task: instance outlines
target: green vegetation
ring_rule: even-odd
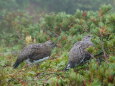
[[[57,13],[51,13],[46,15],[40,16],[39,21],[35,23],[33,17],[21,11],[15,12],[8,12],[7,15],[4,15],[2,20],[0,20],[0,53],[0,86],[54,86],[114,86],[115,82],[115,12],[111,12],[111,6],[109,5],[104,5],[99,9],[100,10],[95,12],[91,11],[85,11],[77,10],[76,13],[72,14],[67,14],[63,12]],[[58,47],[54,49],[52,53],[51,58],[37,65],[30,67],[23,63],[16,69],[13,69],[12,66],[15,61],[17,56],[16,52],[20,50],[27,44],[30,43],[39,43],[47,41],[48,39],[52,40],[57,43]],[[73,44],[78,41],[85,35],[88,35],[86,34],[91,34],[95,37],[92,40],[95,45],[95,47],[87,49],[92,53],[95,54],[95,55],[102,51],[105,55],[94,57],[97,58],[102,58],[106,61],[103,61],[99,66],[99,63],[94,59],[91,60],[87,63],[83,65],[79,66],[74,69],[70,69],[69,71],[64,71],[64,69],[67,63],[68,59],[68,53]]]

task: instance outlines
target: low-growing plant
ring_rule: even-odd
[[[10,86],[16,85],[29,86],[114,86],[115,76],[115,47],[114,49],[115,43],[115,36],[114,38],[115,33],[114,28],[115,28],[114,17],[115,17],[114,13],[111,13],[111,8],[110,6],[106,6],[104,5],[99,11],[95,12],[87,11],[83,11],[77,10],[75,14],[57,13],[48,14],[40,19],[40,21],[36,23],[31,22],[31,17],[24,13],[11,13],[5,16],[3,21],[0,21],[0,28],[2,28],[0,36],[1,39],[0,44],[1,42],[0,49],[0,69],[1,67],[0,74],[0,85],[3,86],[8,84]],[[34,43],[39,43],[47,41],[47,40],[51,40],[55,42],[58,46],[53,50],[51,55],[49,59],[36,65],[30,66],[28,66],[23,62],[15,71],[12,67],[12,66],[16,59],[16,55],[19,55],[14,51],[18,50],[20,51],[24,46],[25,44]],[[92,42],[95,43],[93,47],[86,48],[90,53],[94,55],[95,58],[94,58],[90,60],[86,63],[78,66],[73,69],[67,70],[69,71],[64,71],[65,68],[68,62],[68,57],[69,51],[73,45],[75,43],[81,40],[84,36],[89,34],[93,36]]]

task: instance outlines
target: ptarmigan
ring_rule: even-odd
[[[26,60],[27,60],[32,63],[36,61],[41,61],[48,58],[51,54],[52,49],[57,45],[53,42],[51,41],[46,41],[45,43],[31,44],[25,47],[20,53],[14,65],[12,66],[15,68],[17,68],[19,65],[21,63]]]
[[[79,41],[76,43],[74,45],[71,49],[69,53],[69,59],[68,64],[66,68],[66,69],[73,68],[78,65],[90,59],[91,58],[91,54],[87,51],[86,52],[86,48],[90,47],[88,46],[93,46],[94,45],[91,41],[92,36],[88,35],[89,36],[85,36],[81,41]]]

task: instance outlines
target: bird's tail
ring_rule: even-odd
[[[19,59],[17,59],[13,66],[13,68],[17,68],[22,61]]]
[[[76,62],[69,62],[66,67],[65,70],[69,70],[70,68],[74,68],[76,64],[74,63]]]

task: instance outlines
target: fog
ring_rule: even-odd
[[[73,13],[75,13],[76,9],[85,10],[91,10],[95,11],[98,10],[101,5],[106,4],[111,4],[113,6],[113,10],[115,5],[115,0],[1,0],[0,3],[0,11],[6,12],[4,11],[8,10],[12,11],[17,10],[23,10],[31,12],[35,11],[40,12],[63,12],[61,11],[72,14]]]

